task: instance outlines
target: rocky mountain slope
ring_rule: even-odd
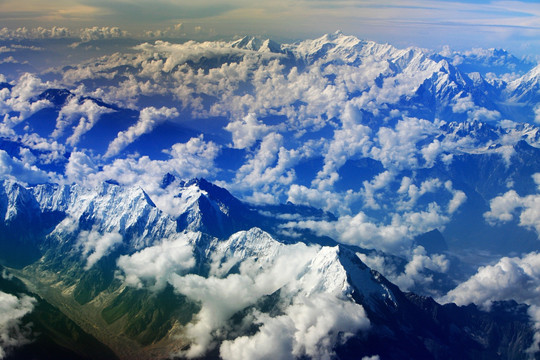
[[[378,354],[385,358],[450,358],[501,358],[525,358],[527,354],[521,351],[531,345],[533,333],[526,315],[526,308],[510,303],[497,305],[497,311],[483,312],[473,307],[441,306],[429,298],[404,293],[378,273],[365,266],[353,248],[341,245],[324,246],[302,242],[281,242],[266,232],[234,218],[235,211],[246,206],[223,189],[202,180],[178,184],[178,195],[186,200],[182,214],[175,219],[159,210],[142,189],[104,183],[93,189],[71,186],[40,185],[29,187],[10,181],[2,182],[3,249],[7,253],[23,247],[38,255],[33,258],[24,258],[4,271],[4,278],[23,280],[15,294],[26,293],[47,302],[67,316],[80,328],[113,350],[118,357],[134,359],[165,358],[169,356],[238,358],[240,349],[263,351],[257,344],[262,341],[278,342],[283,349],[268,349],[268,355],[287,354],[290,350],[294,356],[316,358],[331,356],[342,358]],[[58,338],[58,325],[51,324],[40,336],[50,336],[51,346],[70,349],[78,346],[71,333]],[[216,217],[236,228],[221,236],[207,232],[207,218],[215,224]],[[21,358],[40,343],[32,342],[25,346],[11,350],[12,358]],[[34,229],[32,239],[18,236],[21,226]]]

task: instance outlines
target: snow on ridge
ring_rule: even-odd
[[[390,291],[371,273],[371,269],[364,264],[350,251],[340,246],[330,246],[308,245],[303,243],[285,244],[275,239],[269,234],[257,227],[252,229],[235,233],[226,240],[214,240],[205,252],[213,261],[212,273],[225,275],[234,267],[251,258],[256,258],[257,267],[262,269],[274,266],[280,258],[290,256],[291,253],[298,253],[299,257],[294,257],[300,268],[296,278],[291,279],[288,285],[289,291],[295,292],[299,291],[305,296],[321,293],[328,293],[339,298],[352,300],[353,291],[360,291],[363,297],[369,304],[387,297],[394,298]]]

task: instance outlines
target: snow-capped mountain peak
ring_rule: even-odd
[[[521,77],[509,83],[505,90],[508,95],[513,101],[518,102],[527,102],[538,103],[540,100],[540,65],[538,65],[532,69]]]
[[[365,57],[372,57],[382,62],[388,56],[395,55],[396,50],[393,46],[386,44],[381,44],[371,41],[361,40],[354,36],[350,35],[346,35],[339,31],[332,34],[327,34],[317,39],[311,40],[306,40],[294,45],[289,45],[284,47],[293,53],[299,58],[311,63],[320,60],[327,62],[335,61],[353,64],[360,64]]]
[[[241,49],[249,50],[259,52],[263,52],[282,53],[281,45],[272,40],[268,39],[261,39],[256,37],[250,36],[246,36],[242,38],[237,40],[230,43],[231,47]]]
[[[3,180],[0,189],[0,218],[7,222],[12,220],[19,216],[23,216],[32,219],[39,208],[38,204],[29,191],[22,185],[14,181],[8,180]]]
[[[392,292],[385,284],[382,277],[365,265],[352,251],[337,245],[333,247],[329,246],[307,245],[302,243],[292,244],[285,244],[275,239],[269,234],[257,228],[235,233],[225,240],[216,239],[203,249],[208,258],[212,259],[213,265],[211,273],[223,276],[240,266],[248,260],[255,260],[257,271],[265,271],[271,267],[278,266],[282,261],[287,262],[294,261],[294,265],[288,265],[296,269],[292,272],[296,275],[282,284],[295,294],[299,293],[307,297],[323,293],[350,300],[357,299],[369,306],[380,306],[390,300],[392,306],[398,306]]]

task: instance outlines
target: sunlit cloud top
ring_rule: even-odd
[[[536,0],[506,1],[494,1],[478,0],[473,1],[417,0],[406,1],[390,0],[379,1],[363,0],[299,0],[254,1],[238,0],[212,1],[132,0],[111,1],[97,0],[54,0],[47,2],[36,0],[19,1],[15,0],[0,1],[0,16],[3,26],[13,29],[24,27],[30,28],[38,26],[46,27],[59,26],[74,29],[97,26],[119,27],[136,36],[183,23],[186,36],[213,38],[250,34],[267,36],[280,40],[291,40],[310,37],[338,30],[364,38],[391,43],[401,46],[437,47],[447,44],[455,48],[490,47],[506,48],[520,55],[540,55],[540,6]]]

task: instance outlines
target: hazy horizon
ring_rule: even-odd
[[[87,1],[81,0],[72,2],[57,0],[45,3],[34,1],[19,2],[7,0],[0,3],[0,13],[4,35],[19,28],[66,28],[72,33],[80,33],[82,29],[97,27],[119,28],[118,36],[137,37],[157,37],[170,36],[188,39],[204,40],[227,39],[244,35],[256,35],[286,42],[315,37],[338,30],[365,39],[389,43],[399,47],[418,46],[437,50],[446,45],[457,50],[465,50],[475,48],[504,48],[519,56],[540,56],[540,8],[535,1],[427,1],[419,0],[406,2],[387,0],[383,2],[367,1],[305,1],[295,2],[287,0],[255,3],[239,0],[229,0],[220,2],[202,1],[192,4],[185,1]],[[61,36],[62,32],[57,32],[56,37]]]

